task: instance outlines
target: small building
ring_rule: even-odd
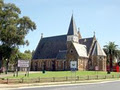
[[[97,66],[99,71],[105,71],[106,69],[106,55],[96,39],[95,34],[93,37],[87,38],[82,38],[82,37],[79,30],[78,31],[74,20],[73,15],[72,15],[68,31],[68,33],[64,35],[55,36],[51,37],[44,37],[42,36],[39,42],[34,54],[32,58],[31,65],[31,70],[36,71],[46,70],[50,71],[67,70],[71,70],[70,67],[70,62],[72,61],[76,61],[77,63],[77,70],[85,71],[88,70],[95,70],[96,65]]]

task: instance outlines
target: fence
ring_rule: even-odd
[[[26,78],[16,79],[7,79],[9,78],[5,79],[4,78],[2,79],[1,77],[0,82],[0,83],[4,84],[3,83],[5,84],[6,82],[6,84],[11,83],[37,83],[52,82],[59,82],[72,81],[76,81],[91,80],[106,79],[120,78],[120,75],[93,75],[91,76],[81,76],[71,77],[73,76],[69,77],[55,77],[43,78],[37,77],[39,78],[24,79]]]

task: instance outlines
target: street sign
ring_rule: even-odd
[[[70,67],[72,71],[76,70],[77,68],[77,61],[71,61],[70,63]]]
[[[29,67],[29,60],[18,60],[18,67]]]

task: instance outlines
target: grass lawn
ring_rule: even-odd
[[[25,79],[30,78],[38,78],[38,77],[42,78],[55,77],[70,77],[71,75],[75,75],[75,72],[67,71],[46,71],[44,75],[42,72],[32,73],[29,74],[29,77],[25,77],[25,76],[23,73],[21,76],[21,74],[17,77],[9,76],[4,78],[11,78],[15,79],[16,77],[16,79],[23,78],[27,78]],[[99,72],[93,71],[76,71],[76,76],[83,76],[87,75],[85,76],[92,75],[107,75],[107,72],[97,71]],[[113,72],[109,75],[116,75],[120,74],[120,73],[116,72]]]

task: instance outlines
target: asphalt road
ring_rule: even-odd
[[[95,84],[91,84],[77,85],[70,85],[56,86],[50,86],[46,87],[48,86],[40,87],[34,87],[30,88],[16,89],[19,90],[120,90],[120,81],[114,81],[114,82],[100,83]]]

